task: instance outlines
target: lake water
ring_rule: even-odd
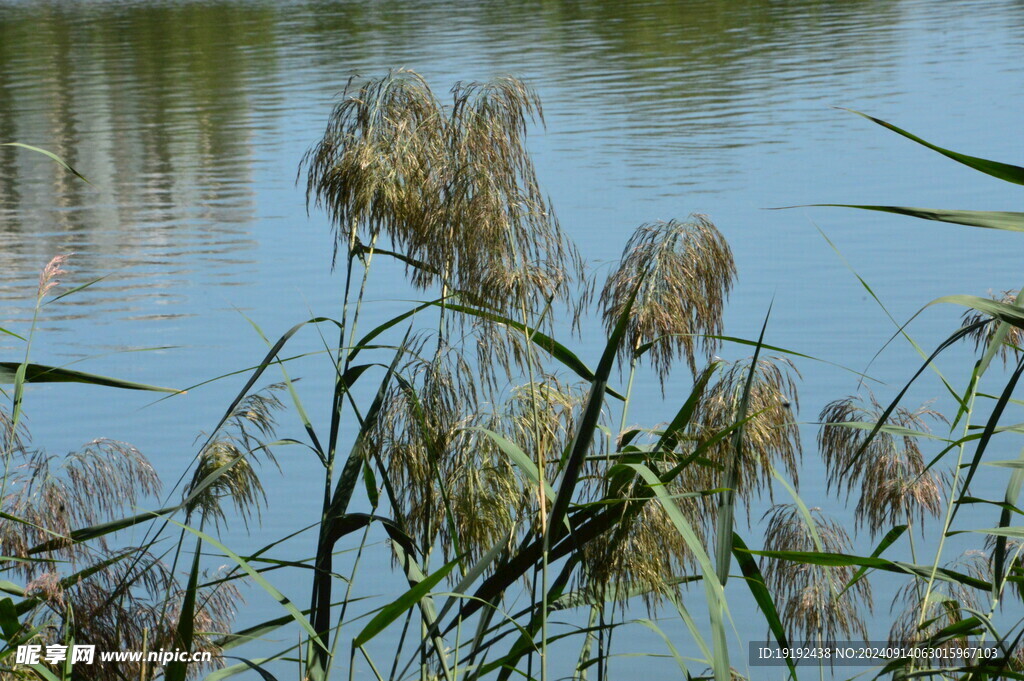
[[[732,243],[740,275],[726,318],[727,334],[753,339],[774,300],[766,341],[862,371],[896,329],[817,230],[822,229],[901,323],[938,295],[1018,288],[1022,278],[1020,236],[837,209],[765,210],[772,207],[828,202],[897,204],[948,208],[1019,209],[1018,193],[835,107],[863,110],[961,152],[1018,163],[1024,158],[1024,138],[1019,133],[1024,102],[1024,5],[1017,0],[933,1],[694,0],[686,3],[569,1],[507,3],[141,2],[0,2],[0,140],[34,144],[60,154],[92,182],[85,185],[35,154],[0,146],[0,326],[25,334],[30,326],[38,270],[55,254],[73,252],[67,284],[104,280],[45,309],[31,353],[35,361],[181,388],[252,365],[267,348],[246,318],[274,337],[312,314],[337,315],[343,281],[330,270],[332,242],[325,215],[305,208],[304,187],[294,182],[301,155],[319,138],[335,97],[351,74],[376,75],[399,65],[420,71],[439,93],[455,82],[512,73],[534,85],[543,100],[547,126],[529,137],[541,181],[568,232],[594,267],[608,267],[638,223],[708,213]],[[212,427],[244,378],[234,376],[153,405],[153,396],[71,386],[36,386],[27,394],[27,419],[38,446],[62,453],[98,435],[131,441],[155,461],[169,488],[193,458],[195,436]],[[271,503],[262,523],[269,537],[316,515],[309,480],[314,462],[290,449],[280,459],[286,475],[265,471]],[[812,423],[824,403],[857,390],[855,375],[828,364],[802,361],[801,420]],[[406,307],[415,296],[395,270],[382,269],[371,278],[366,327]],[[890,398],[920,360],[901,340],[869,364],[879,398]],[[825,491],[812,426],[806,426],[802,496],[848,523],[851,517]],[[940,305],[927,311],[909,329],[929,349],[960,323],[958,309]],[[323,420],[329,372],[321,360],[295,370],[314,415]],[[682,371],[679,385],[632,412],[663,419],[689,390]],[[942,366],[956,386],[962,384],[971,359],[963,352]],[[571,342],[585,362],[597,363],[597,333]],[[22,359],[24,345],[2,336],[4,360]],[[244,617],[277,613],[256,593]],[[658,640],[636,633],[640,649],[664,652]],[[637,392],[659,395],[653,376],[640,377]],[[290,416],[278,434],[298,437],[301,425]],[[941,393],[934,380],[914,393],[921,400]],[[320,340],[310,333],[294,351],[315,351]],[[743,348],[725,347],[723,357],[743,356]],[[1004,459],[1020,445],[1007,440]]]

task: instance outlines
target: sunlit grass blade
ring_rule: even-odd
[[[871,376],[858,371],[852,368],[835,362],[811,355],[790,349],[765,343],[761,343],[761,349],[768,351],[775,352],[832,366],[853,374],[863,379],[877,383],[882,383],[880,379]],[[719,336],[709,336],[711,338],[725,342],[752,347],[756,347],[759,343],[756,341],[732,336],[717,335]]]
[[[4,328],[0,327],[0,334],[3,334],[11,336],[23,341],[27,341],[26,338],[14,332]]]
[[[985,452],[996,430],[998,423],[1017,384],[1024,371],[1024,359],[1023,357],[1008,381],[1000,398],[994,408],[987,421],[981,437],[979,440],[965,476],[959,491],[962,496],[967,494],[971,483],[980,465]],[[954,505],[946,525],[950,527],[962,504],[958,500]]]
[[[71,166],[58,155],[44,149],[22,143],[14,142],[8,142],[4,143],[0,143],[0,146],[9,146],[20,147],[43,155],[49,158],[66,170],[88,184],[92,185],[84,176]]]
[[[945,209],[884,205],[822,203],[799,206],[788,206],[784,208],[819,207],[832,207],[849,208],[902,215],[927,220],[990,229],[1020,232],[1024,232],[1024,212]]]
[[[1018,166],[967,155],[937,146],[909,132],[887,122],[855,110],[842,108],[845,110],[865,118],[875,123],[960,163],[991,176],[1014,184],[1024,184],[1024,168]]]
[[[33,547],[27,551],[28,556],[55,550],[69,541],[76,543],[80,543],[101,537],[156,518],[172,514],[179,510],[182,506],[172,506],[127,517],[75,530],[66,538],[60,537]]]
[[[792,551],[761,551],[748,549],[747,552],[754,555],[828,567],[842,567],[846,566],[863,567],[914,576],[926,579],[931,577],[933,570],[932,565],[923,565],[840,553]],[[934,578],[986,591],[991,591],[991,582],[957,571],[945,568],[937,568]],[[971,532],[995,534],[996,530],[966,530],[961,532]],[[1016,536],[1011,532],[1006,536]],[[1024,529],[1020,533],[1024,537]]]
[[[149,385],[116,378],[56,367],[32,363],[0,362],[0,384],[16,384],[18,380],[18,372],[20,367],[24,366],[24,383],[79,383],[124,389],[170,393],[180,393],[185,392],[177,389]]]
[[[486,428],[478,427],[471,427],[470,430],[475,430],[483,433],[496,444],[501,451],[519,468],[534,485],[540,485],[540,477],[537,465],[518,445],[499,434]],[[555,499],[555,491],[545,479],[545,487],[548,499]]]
[[[457,559],[448,563],[413,586],[398,598],[380,610],[360,632],[353,640],[353,645],[357,647],[363,646],[408,610],[428,595],[432,589],[444,579],[458,563]]]
[[[768,625],[770,630],[781,648],[789,648],[788,638],[773,599],[758,565],[749,554],[746,545],[738,533],[733,532],[733,554],[740,568],[744,578]],[[790,677],[795,681],[797,677],[795,665],[791,659],[786,658],[786,662],[790,672]]]
[[[731,676],[728,645],[725,628],[725,619],[728,614],[728,607],[722,584],[718,578],[716,570],[701,541],[686,518],[672,499],[657,475],[643,464],[629,464],[645,480],[659,500],[673,524],[684,540],[701,568],[714,643],[711,663],[716,681],[730,681]]]

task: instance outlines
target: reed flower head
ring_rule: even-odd
[[[748,421],[743,425],[737,491],[741,498],[749,499],[751,494],[767,488],[771,495],[772,469],[781,463],[794,483],[798,483],[798,462],[801,456],[800,434],[794,417],[800,406],[795,380],[799,373],[791,362],[784,358],[765,358],[758,360],[750,390],[747,408]],[[698,405],[693,425],[690,429],[690,439],[699,443],[712,441],[723,431],[733,426],[740,417],[739,409],[750,371],[750,359],[731,363],[724,363],[717,379],[707,390],[702,402]],[[735,452],[731,438],[726,437],[711,446],[704,456],[724,468],[731,462]],[[719,481],[713,468],[690,467],[705,476],[697,489],[719,487]]]
[[[624,611],[631,598],[640,596],[649,612],[653,612],[667,595],[677,593],[680,577],[694,567],[695,561],[692,553],[662,504],[654,499],[644,502],[637,513],[624,513],[613,527],[582,547],[582,587],[598,601],[617,602]],[[700,508],[692,499],[676,496],[675,503],[687,516],[695,530],[701,533],[703,525],[700,521]],[[623,499],[635,498],[639,491],[633,484],[621,490]],[[672,485],[673,495],[678,494],[681,486]]]
[[[37,300],[42,300],[54,288],[60,284],[59,278],[68,272],[62,267],[73,254],[69,253],[55,256],[52,258],[40,273],[39,283],[37,293]]]
[[[828,567],[780,559],[762,559],[762,574],[779,607],[781,620],[787,632],[826,645],[833,645],[837,640],[848,639],[855,635],[867,640],[867,631],[861,608],[872,608],[871,590],[867,579],[861,579],[844,591],[855,573],[851,566]],[[788,551],[838,553],[848,553],[851,545],[849,536],[840,524],[825,517],[819,508],[810,509],[811,526],[801,510],[794,504],[774,505],[765,515],[769,522],[765,534],[765,551]]]
[[[1018,357],[1024,344],[1024,329],[1008,324],[1007,332],[1002,344],[997,353],[1005,365],[1011,354]],[[976,350],[987,347],[1001,324],[993,322],[972,331],[969,337],[974,341]],[[992,320],[991,316],[976,310],[969,309],[963,314],[962,327],[968,327],[983,321]],[[989,295],[990,299],[1009,305],[1015,304],[1019,291],[1015,290],[1006,290],[999,296],[993,295],[990,290]]]
[[[121,442],[100,438],[65,456],[55,456],[30,448],[31,440],[27,431],[18,432],[17,445],[9,450],[10,464],[1,509],[21,522],[0,522],[0,554],[28,560],[8,561],[8,570],[24,577],[26,595],[35,598],[33,609],[24,614],[25,631],[38,631],[31,643],[62,645],[69,636],[107,650],[174,649],[178,615],[170,603],[180,602],[181,587],[169,569],[145,547],[110,547],[102,536],[86,541],[71,540],[72,531],[122,517],[148,495],[159,493],[160,482],[152,466],[136,448]],[[215,582],[200,589],[195,618],[196,650],[218,651],[211,632],[228,632],[239,593],[229,582]],[[116,681],[128,677],[143,678],[140,664],[128,662],[116,666],[96,664],[89,672],[89,679]],[[194,677],[207,665],[196,665],[189,673]],[[0,410],[0,422],[10,419]]]
[[[276,464],[272,452],[263,440],[273,434],[275,426],[274,412],[284,407],[275,394],[285,386],[279,383],[247,396],[235,407],[227,421],[227,427],[206,445],[200,453],[192,480],[185,492],[187,512],[200,511],[204,520],[212,519],[217,525],[226,518],[221,504],[224,499],[230,499],[236,510],[246,523],[254,512],[259,516],[261,503],[267,498],[253,463],[261,453]]]
[[[60,537],[68,537],[73,530],[113,519],[136,504],[141,496],[156,493],[160,487],[159,479],[149,462],[137,449],[125,443],[106,439],[97,439],[62,457],[50,455],[40,450],[22,452],[21,461],[11,469],[6,487],[6,497],[2,500],[4,512],[22,519],[23,523],[9,522],[0,524],[0,549],[7,556],[25,556],[30,548]],[[68,540],[56,551],[73,564],[88,557],[85,548]],[[14,567],[30,580],[38,576],[39,565],[31,562],[18,562]]]
[[[500,78],[487,83],[458,83],[452,90],[452,106],[443,106],[422,77],[412,71],[398,70],[355,86],[350,82],[330,117],[324,136],[305,156],[308,201],[326,208],[338,237],[352,255],[360,241],[373,242],[382,233],[405,255],[412,284],[422,289],[438,282],[500,312],[517,311],[524,303],[532,312],[551,298],[568,299],[572,287],[566,284],[582,274],[582,260],[564,237],[539,188],[532,163],[524,142],[529,122],[543,119],[539,100],[532,90],[515,78]]]
[[[626,245],[618,267],[607,279],[600,298],[605,325],[610,332],[620,317],[629,298],[639,285],[630,315],[626,339],[622,346],[621,355],[632,357],[644,343],[649,343],[652,362],[663,384],[674,359],[684,357],[692,372],[696,373],[696,352],[701,348],[709,360],[721,343],[710,336],[721,335],[724,306],[736,275],[736,270],[731,250],[716,226],[704,215],[695,214],[685,221],[674,220],[643,224],[634,233]]]
[[[860,494],[856,510],[857,526],[866,525],[873,536],[897,523],[917,521],[922,526],[926,516],[939,516],[943,505],[942,497],[946,484],[941,474],[927,467],[915,433],[928,433],[928,420],[945,421],[941,414],[925,406],[913,411],[897,406],[886,422],[899,429],[898,433],[881,430],[869,441],[870,427],[879,421],[885,409],[871,396],[866,400],[859,397],[849,397],[833,401],[824,407],[819,417],[822,424],[818,436],[818,443],[828,471],[829,488],[844,489],[848,495],[859,486]]]
[[[513,523],[513,513],[519,498],[511,466],[480,438],[465,430],[479,406],[471,368],[457,352],[450,351],[426,360],[417,358],[401,370],[400,377],[386,395],[376,425],[369,434],[365,451],[369,465],[378,464],[398,495],[404,525],[420,547],[434,547],[439,541],[447,559],[455,545],[476,559],[495,543],[509,536]]]
[[[975,644],[967,635],[947,636],[943,634],[941,640],[934,639],[944,628],[971,617],[988,601],[987,594],[981,594],[973,588],[954,580],[935,580],[926,602],[925,595],[927,591],[922,579],[908,581],[898,592],[892,605],[900,610],[890,629],[889,641],[891,645],[910,646],[925,643],[930,647],[953,651],[971,647]],[[991,577],[987,565],[988,556],[983,552],[969,551],[946,567],[987,579]]]

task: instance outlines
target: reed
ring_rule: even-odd
[[[275,340],[201,442],[168,507],[129,514],[160,488],[144,456],[128,444],[99,440],[64,458],[36,450],[22,421],[26,383],[71,380],[124,389],[162,389],[29,362],[31,330],[22,362],[0,363],[0,378],[13,385],[10,410],[0,410],[5,467],[0,548],[6,577],[0,602],[0,673],[6,678],[77,679],[82,668],[15,661],[18,644],[87,641],[108,649],[166,647],[219,652],[217,669],[179,663],[100,670],[87,678],[277,678],[405,680],[610,678],[622,627],[645,627],[662,637],[682,679],[742,679],[744,646],[731,635],[741,592],[780,646],[801,636],[823,644],[869,635],[870,579],[902,579],[892,642],[939,647],[992,644],[1000,655],[941,667],[910,657],[874,671],[877,678],[1021,679],[1022,622],[1005,617],[1021,604],[1023,531],[1018,522],[1024,462],[992,455],[1016,426],[1002,423],[1024,365],[1017,356],[1024,315],[1017,293],[996,300],[956,295],[934,301],[968,306],[967,317],[890,401],[847,396],[825,406],[817,441],[832,494],[855,501],[855,528],[845,528],[804,503],[797,488],[802,455],[796,361],[808,356],[768,345],[769,317],[756,340],[729,339],[754,353],[734,362],[715,358],[724,341],[722,315],[737,272],[724,234],[705,215],[640,225],[592,305],[590,278],[538,186],[524,136],[543,117],[538,97],[516,78],[456,85],[445,105],[418,74],[401,70],[347,86],[303,164],[309,206],[327,210],[343,262],[344,291],[339,317],[302,320]],[[299,521],[310,556],[282,552],[280,536],[244,555],[224,543],[219,532],[233,518],[259,524],[264,497],[259,471],[283,445],[306,453],[319,467],[320,516]],[[980,356],[962,390],[941,377],[957,408],[949,423],[930,407],[904,407],[905,394],[946,349],[972,339]],[[359,327],[377,256],[402,262],[411,287],[431,297],[367,331]],[[293,375],[299,359],[283,352],[303,333],[319,340],[334,389],[315,410]],[[675,405],[669,423],[630,423],[634,395],[634,375],[646,361]],[[1023,215],[859,205],[863,208],[976,226],[1024,230]],[[369,603],[362,597],[366,552],[384,550],[408,586]],[[277,601],[281,615],[242,631],[230,623],[243,583]],[[577,325],[586,313],[604,322],[605,348],[588,364],[554,334]],[[884,122],[872,121],[998,179],[1024,184],[1024,169],[944,150]],[[1003,495],[977,489],[975,476],[983,464],[1010,472]],[[964,561],[949,562],[947,537],[966,532],[983,544]],[[43,270],[36,309],[42,311],[67,263],[58,257]],[[960,511],[969,507],[998,516],[990,528],[963,527]],[[669,638],[653,615],[676,614],[690,638]],[[301,428],[278,437],[277,416],[287,401]],[[755,523],[750,509],[783,493],[792,497]],[[870,555],[859,555],[850,530],[863,529],[877,545]],[[115,544],[121,530],[143,527],[146,535],[138,546]],[[914,535],[933,537],[934,559],[922,560]],[[297,574],[305,580],[308,608],[291,602]],[[999,354],[1010,375],[999,380],[989,368]],[[907,540],[913,560],[892,558]],[[279,382],[260,389],[269,371],[282,373]],[[796,680],[804,670],[790,663],[782,672]],[[682,379],[671,372],[679,359],[687,365]],[[615,375],[628,376],[624,392],[613,385]],[[765,536],[751,549],[741,535]],[[210,574],[212,559],[231,566]]]

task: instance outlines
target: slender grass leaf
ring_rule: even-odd
[[[361,647],[371,640],[388,626],[429,594],[431,590],[447,576],[458,563],[458,559],[455,559],[421,581],[378,612],[353,640],[353,646]]]
[[[967,155],[937,146],[898,127],[882,120],[852,109],[843,109],[867,119],[875,123],[960,163],[993,177],[1015,184],[1024,184],[1024,168],[1018,166]]]
[[[643,477],[658,498],[670,519],[694,556],[701,568],[702,572],[714,643],[711,663],[716,681],[731,681],[728,646],[725,629],[724,618],[728,613],[728,607],[724,592],[723,586],[717,576],[717,572],[701,541],[686,518],[664,488],[664,484],[654,472],[642,464],[630,464]]]
[[[823,203],[798,206],[788,206],[784,208],[837,207],[889,213],[913,217],[921,219],[990,229],[1020,232],[1024,232],[1024,212],[945,209],[884,205],[848,204]]]
[[[723,586],[727,583],[732,556],[734,515],[739,477],[743,455],[743,426],[733,431],[731,444],[732,456],[731,466],[727,469],[724,487],[728,489],[719,498],[717,518],[716,547],[716,570],[718,578]],[[737,410],[732,418],[739,422],[746,418],[749,406],[750,394],[758,368],[758,363],[771,311],[770,305],[762,326]]]
[[[880,379],[875,378],[854,369],[838,363],[803,353],[778,346],[762,343],[761,345],[762,349],[829,365],[853,374],[863,379],[878,383],[883,383]],[[757,341],[732,336],[714,335],[708,335],[706,338],[747,346],[754,347],[758,345]]]
[[[696,380],[689,396],[662,434],[654,451],[667,452],[673,450],[678,443],[680,433],[684,432],[692,419],[694,412],[702,397],[708,383],[714,374],[719,364],[718,362],[711,362]]]
[[[914,383],[941,353],[986,324],[988,322],[979,322],[958,329],[946,339],[934,350],[886,408],[879,417],[877,422],[859,448],[850,459],[849,465],[854,466],[858,460],[872,443],[874,438],[886,423],[893,412],[902,401],[904,397]],[[957,297],[970,298],[967,296],[959,296]],[[958,400],[963,405],[963,400]],[[942,301],[943,299],[931,303]],[[977,380],[975,376],[972,380]]]
[[[495,432],[481,427],[470,427],[466,430],[474,430],[484,433],[525,474],[534,485],[540,485],[540,479],[538,467],[528,455],[516,444]],[[545,489],[548,499],[555,499],[555,491],[545,479]]]
[[[870,557],[878,559],[885,550],[899,539],[908,529],[908,525],[900,525],[889,530],[876,547]],[[864,577],[868,569],[867,567],[861,566],[850,580],[839,593],[840,597],[844,593]]]
[[[1008,400],[1021,376],[1024,371],[1024,358],[1022,358],[1009,380],[1002,395],[988,418],[985,428],[977,445],[966,475],[960,488],[960,495],[965,496],[980,464],[988,445],[991,441],[1000,418],[1007,405]],[[961,505],[958,499],[946,524],[951,527],[953,520],[958,512]]]
[[[923,349],[906,330],[906,325],[899,323],[870,285],[856,270],[849,262],[838,247],[821,228],[815,224],[815,228],[836,254],[844,265],[854,276],[858,280],[862,287],[871,297],[893,324],[897,327],[898,331],[908,342],[922,358],[927,357],[927,353]],[[933,370],[940,379],[947,391],[962,409],[966,407],[959,395],[937,366],[931,365]]]
[[[46,304],[53,303],[65,297],[72,295],[93,285],[107,278],[110,275],[104,275],[72,288],[59,294],[48,300]]]
[[[122,530],[132,526],[152,520],[156,518],[172,514],[181,508],[180,506],[172,506],[127,517],[75,530],[66,538],[62,537],[51,540],[31,548],[26,553],[30,555],[56,550],[68,544],[69,540],[73,543],[80,543]]]
[[[195,613],[198,579],[200,564],[202,540],[197,537],[193,560],[178,620],[175,641],[176,648],[181,648],[190,653],[193,645],[195,626]],[[165,681],[184,681],[187,673],[187,662],[175,660],[169,663],[165,669]]]
[[[625,335],[632,309],[641,281],[634,288],[608,340],[592,380],[592,385],[585,407],[570,444],[559,487],[552,507],[545,539],[549,538],[553,529],[563,523],[576,487],[585,456],[594,439],[595,427],[598,422],[604,401],[608,378],[612,370],[621,343]]]
[[[231,656],[224,656],[224,659],[228,659],[239,660],[239,664],[244,668],[254,671],[259,674],[264,681],[279,681],[276,677],[260,665],[259,662],[243,658]],[[211,678],[207,677],[207,681]]]
[[[907,574],[927,578],[931,576],[933,568],[930,564],[926,566],[878,558],[866,557],[840,553],[788,551],[768,551],[746,550],[752,555],[762,556],[827,567],[853,567],[862,566],[889,572]],[[936,578],[949,582],[987,591],[991,591],[991,583],[950,569],[940,568],[936,572]],[[991,533],[991,530],[968,530],[963,532]]]
[[[347,358],[348,363],[351,363],[355,357],[363,349],[370,347],[370,342],[384,332],[425,309],[440,303],[442,299],[427,302],[394,317],[379,325],[362,337],[353,347]]]
[[[67,369],[31,363],[0,362],[0,384],[18,384],[18,372],[23,366],[24,376],[23,381],[27,383],[47,383],[51,382],[68,383],[79,383],[132,390],[148,391],[170,393],[183,393],[184,391],[171,388],[155,386],[99,375]]]
[[[1024,328],[1024,310],[1013,304],[1004,303],[987,298],[965,295],[950,295],[933,300],[928,306],[945,303],[957,304],[977,310],[1018,328]]]
[[[327,522],[345,513],[358,480],[361,467],[365,459],[363,447],[369,432],[375,425],[389,385],[404,352],[411,332],[411,326],[403,340],[378,388],[377,393],[364,419],[337,483],[326,518]]]
[[[280,659],[287,653],[294,649],[294,645],[269,657],[261,658],[256,658],[218,669],[205,676],[202,681],[222,681],[242,673],[248,672],[253,670],[250,664],[262,665],[268,662],[273,662]],[[224,656],[227,659],[244,659],[239,657]]]
[[[392,540],[392,549],[398,562],[403,568],[410,586],[414,588],[428,579],[415,559],[414,541],[402,530],[393,523],[385,523],[385,528]],[[426,629],[421,646],[425,646],[428,638],[433,646],[446,681],[452,681],[452,676],[447,663],[444,641],[438,633],[438,618],[433,599],[426,594],[415,602],[419,607]],[[459,556],[451,562],[458,565],[463,557]],[[360,647],[354,643],[354,647]]]
[[[951,535],[966,533],[977,533],[984,534],[996,537],[1002,537],[1024,539],[1024,526],[1014,526],[1010,527],[1000,527],[984,529],[977,529],[954,531],[947,533]]]
[[[209,436],[204,446],[210,442],[231,416],[238,405],[246,396],[268,367],[274,364],[279,352],[296,333],[307,325],[327,322],[340,326],[335,320],[324,317],[315,317],[294,325],[274,343],[260,363],[255,368],[252,374],[243,387],[236,395]]]
[[[645,618],[637,619],[638,623],[648,628],[660,637],[663,641],[684,677],[689,677],[690,674],[684,659],[668,635],[652,620]],[[711,665],[711,660],[707,660],[707,664]]]
[[[69,172],[88,184],[92,185],[87,179],[59,156],[51,152],[41,148],[22,143],[14,142],[9,142],[5,143],[0,143],[0,146],[9,146],[20,147],[43,155],[49,158]]]
[[[901,437],[919,438],[936,440],[949,443],[948,439],[928,432],[889,424],[883,424],[877,431]],[[826,425],[829,427],[842,427],[866,430],[874,430],[878,422],[863,422],[850,421],[846,422],[830,422],[826,424],[820,423],[815,425]]]
[[[307,619],[295,605],[244,559],[214,537],[194,528],[169,518],[169,522],[195,535],[207,543],[222,551],[225,556],[234,562],[251,577],[254,582],[291,614],[292,618],[318,645],[322,645],[319,638]]]
[[[18,633],[22,628],[12,599],[8,597],[0,600],[0,628],[4,635],[4,640],[9,642],[13,640]]]
[[[1013,511],[1020,512],[1016,507],[1024,481],[1024,450],[1022,450],[1017,463],[1022,464],[1012,472],[1004,495],[1005,505],[1001,512],[998,527],[1005,529],[1009,527]],[[1007,548],[1007,537],[1001,536],[996,539],[993,555],[993,602],[998,601],[1005,577]]]
[[[781,648],[786,650],[789,646],[788,639],[773,599],[757,563],[747,552],[747,547],[738,533],[733,532],[733,553],[739,566],[750,591],[766,620],[773,635]],[[794,662],[786,657],[786,662],[790,672],[790,677],[796,681],[797,675]]]

